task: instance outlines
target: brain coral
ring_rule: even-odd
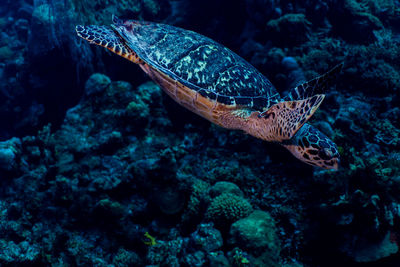
[[[206,212],[206,218],[211,221],[220,226],[228,225],[236,221],[249,215],[253,211],[251,204],[247,200],[242,197],[229,193],[223,193],[212,200]]]

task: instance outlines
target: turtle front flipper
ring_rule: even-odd
[[[108,26],[99,26],[95,25],[85,26],[78,25],[76,28],[76,32],[78,36],[88,41],[89,43],[98,45],[104,47],[108,49],[114,53],[123,57],[135,63],[139,64],[143,62],[137,55],[134,51],[127,46],[124,41],[114,29]]]
[[[268,141],[280,142],[291,139],[303,125],[314,113],[318,108],[326,95],[315,95],[315,96],[302,100],[281,102],[273,105],[266,111],[261,113],[259,112],[252,112],[250,116],[246,120],[244,124],[242,124],[240,128],[246,132],[258,138]]]
[[[343,63],[337,65],[329,71],[324,74],[313,79],[309,81],[303,83],[290,90],[288,94],[284,99],[287,100],[299,100],[307,98],[312,96],[316,94],[324,94],[327,88],[330,86],[342,69]]]

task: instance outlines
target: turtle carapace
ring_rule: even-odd
[[[338,166],[338,153],[334,143],[312,126],[305,125],[304,129],[299,131],[317,109],[324,99],[323,91],[319,90],[321,84],[332,76],[337,71],[332,71],[307,83],[293,89],[289,97],[282,98],[269,80],[245,60],[224,46],[200,34],[172,26],[164,24],[131,20],[123,20],[113,17],[113,24],[109,26],[76,26],[76,32],[80,37],[92,43],[102,46],[123,57],[137,64],[171,97],[178,103],[195,113],[220,126],[229,129],[238,129],[263,140],[280,143],[301,160],[309,164],[335,170]],[[315,129],[311,136],[310,129]],[[313,142],[316,135],[318,142]],[[319,93],[314,94],[314,90]]]

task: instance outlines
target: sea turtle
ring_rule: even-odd
[[[227,48],[212,40],[195,32],[164,24],[132,20],[122,20],[113,15],[113,24],[109,26],[75,26],[78,36],[92,43],[102,46],[123,57],[137,64],[174,100],[191,111],[224,128],[241,130],[260,139],[279,143],[285,147],[295,156],[306,163],[328,169],[337,169],[339,156],[336,146],[331,140],[311,125],[304,125],[317,109],[325,97],[324,90],[341,67],[339,65],[324,75],[293,88],[287,96],[282,98],[268,79],[242,58]]]

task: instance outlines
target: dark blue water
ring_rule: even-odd
[[[259,0],[235,1],[131,0],[110,1],[2,0],[0,9],[0,266],[368,266],[399,266],[400,212],[400,2],[396,0],[291,1]],[[307,123],[336,145],[340,158],[339,170],[327,170],[304,163],[282,147],[280,141],[266,142],[241,131],[229,130],[211,123],[178,104],[137,65],[101,47],[90,44],[76,35],[75,25],[111,25],[113,13],[120,18],[169,24],[205,35],[234,51],[269,79],[283,99],[296,86],[320,76],[339,64],[343,64],[342,70],[325,84],[323,79],[314,85],[326,99]],[[252,112],[268,111],[241,105],[239,110],[244,122]],[[296,149],[314,141],[298,138],[285,141]],[[318,144],[311,160],[332,156]],[[178,44],[165,55],[181,52]],[[132,44],[123,39],[122,44],[137,52]],[[309,133],[309,128],[301,128],[298,133]],[[239,79],[244,72],[239,71],[233,78]]]

